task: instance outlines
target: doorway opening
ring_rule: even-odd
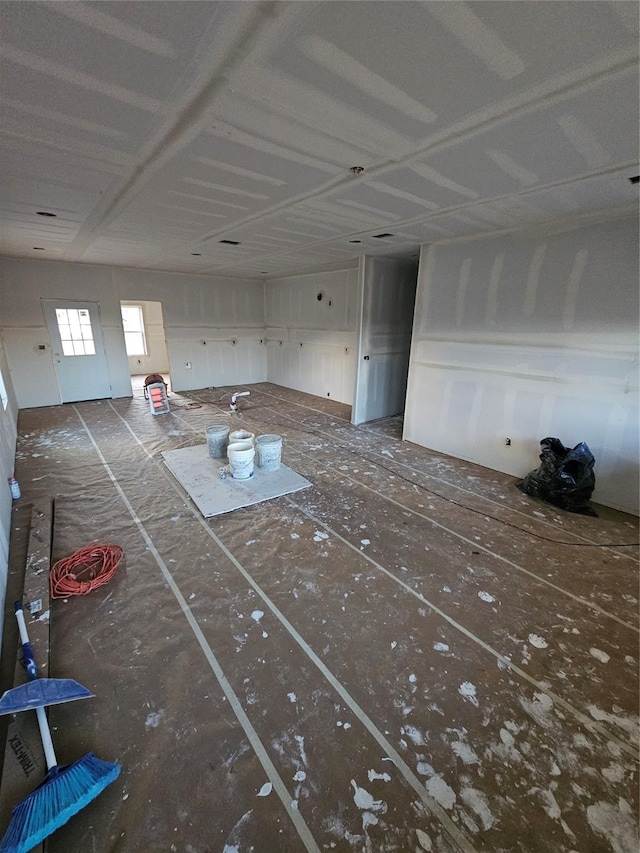
[[[137,396],[143,393],[145,377],[151,374],[161,374],[166,384],[170,387],[169,361],[161,302],[144,300],[122,300],[120,304],[131,383],[132,394]]]
[[[352,410],[351,423],[355,425],[404,414],[412,334],[414,307],[417,284],[418,264],[411,259],[363,256],[360,260],[359,278],[358,353],[354,399]]]

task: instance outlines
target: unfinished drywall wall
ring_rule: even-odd
[[[10,259],[2,259],[0,285],[1,323],[9,366],[18,403],[20,408],[57,404],[61,402],[46,328],[40,304],[41,297],[93,301],[99,304],[111,386],[114,397],[131,395],[129,366],[125,348],[119,301],[149,300],[162,302],[172,384],[176,391],[227,383],[263,381],[266,377],[266,362],[261,341],[264,329],[263,284],[259,282],[226,278],[216,278],[89,265]]]
[[[538,465],[539,441],[546,436],[556,436],[568,447],[585,440],[597,459],[595,501],[638,514],[638,224],[635,217],[581,228],[556,226],[555,233],[531,232],[425,247],[422,251],[409,378],[404,437],[419,444],[520,477]]]
[[[416,288],[417,262],[383,257],[362,257],[359,280],[359,340],[355,397],[351,422],[357,424],[404,412]]]
[[[140,306],[143,318],[146,353],[134,356],[128,356],[129,371],[131,375],[136,375],[156,373],[166,373],[170,370],[166,344],[162,308],[162,304],[156,301],[140,300],[135,301],[123,300],[120,305],[135,305]]]
[[[7,480],[14,472],[14,461],[16,444],[18,408],[8,367],[1,330],[0,333],[0,374],[2,378],[1,385],[3,392],[0,396],[0,646],[2,641],[3,610],[6,588],[10,533],[12,499]]]
[[[277,384],[351,404],[353,400],[356,356],[356,326],[358,270],[354,268],[342,270],[287,277],[268,281],[265,285],[265,315],[268,380]]]

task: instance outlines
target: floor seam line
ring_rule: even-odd
[[[434,611],[452,626],[506,665],[509,669],[542,692],[570,713],[580,722],[587,727],[595,730],[607,738],[614,741],[637,761],[637,749],[594,720],[588,717],[557,694],[547,688],[503,655],[444,612],[420,593],[418,593],[387,569],[348,541],[327,524],[318,519],[287,497],[287,502],[301,512],[308,518],[329,532],[372,565],[389,577],[408,592]]]
[[[392,498],[373,489],[366,484],[354,479],[343,472],[335,476],[349,480],[356,485],[372,492],[383,499],[392,503],[401,509],[419,517],[471,545],[481,550],[516,570],[526,574],[577,602],[586,606],[600,614],[617,622],[621,625],[639,634],[640,628],[626,622],[614,614],[610,613],[599,606],[547,580],[541,576],[523,567],[503,556],[453,530],[424,514],[407,506]]]
[[[466,853],[475,853],[475,849],[446,813],[444,809],[433,799],[405,761],[347,690],[322,661],[295,628],[210,527],[195,508],[189,503],[189,510],[206,532],[249,584],[254,589],[292,638],[361,722],[363,726],[385,751],[434,817],[439,820],[444,830],[457,847]],[[122,421],[147,456],[158,465],[159,469],[178,494],[183,497],[176,487],[175,480],[162,463],[149,453],[130,425],[108,400],[115,413]]]
[[[300,812],[292,806],[294,798],[287,789],[258,734],[241,704],[191,610],[153,541],[123,490],[100,449],[83,417],[75,405],[73,407],[85,430],[103,466],[156,562],[171,591],[182,610],[186,620],[203,652],[211,669],[252,747],[266,774],[307,851],[311,853],[320,853],[320,849]]]
[[[423,471],[417,471],[423,476],[445,485],[486,501],[504,509],[504,505],[490,497],[472,492],[464,487],[447,481]],[[602,545],[579,534],[572,533],[578,538],[583,539],[585,543],[592,545],[595,547],[600,547],[624,559],[630,559],[636,564],[637,560],[633,557],[615,550],[605,545]],[[305,408],[322,414],[326,417],[332,417],[318,410],[307,407],[301,404],[278,397],[269,392],[258,389],[256,393],[261,393],[288,404]],[[395,464],[401,467],[410,468],[406,463],[393,459],[392,460]],[[538,519],[537,522],[554,529],[552,524],[544,520]],[[284,413],[277,413],[281,416],[293,421],[295,424],[295,419]],[[334,438],[321,429],[316,430],[316,433],[323,435]],[[517,509],[509,508],[513,511],[530,519],[526,514]],[[392,437],[392,440],[402,444],[403,440],[399,440]],[[379,456],[384,455],[376,451],[372,451],[373,454]],[[444,500],[447,498],[434,494]],[[367,427],[364,425],[359,425],[359,428]],[[272,407],[267,407],[276,412]],[[415,469],[410,469],[415,473]],[[416,445],[418,448],[422,445]],[[580,542],[575,544],[579,546]],[[357,452],[354,448],[353,452]],[[471,463],[476,465],[479,463]],[[367,430],[373,432],[373,430]],[[345,423],[350,424],[350,422]]]

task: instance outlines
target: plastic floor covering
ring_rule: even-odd
[[[47,841],[50,853],[234,853],[485,851],[576,853],[637,853],[638,558],[637,519],[602,508],[597,519],[568,514],[519,493],[514,478],[402,442],[400,417],[354,428],[346,406],[266,383],[253,386],[238,414],[223,413],[220,388],[170,395],[171,413],[154,418],[140,392],[135,397],[21,411],[16,469],[25,504],[55,497],[53,559],[58,559],[93,541],[122,545],[127,561],[110,584],[86,596],[51,602],[51,676],[74,678],[94,693],[96,698],[50,708],[50,721],[60,762],[72,762],[89,752],[122,765],[121,777]],[[205,425],[225,417],[232,427],[283,435],[283,461],[312,484],[301,491],[205,520],[167,470],[161,454],[203,444]]]
[[[244,479],[235,479],[226,473],[229,466],[225,460],[210,459],[206,443],[161,453],[166,465],[185,489],[204,517],[208,518],[298,491],[312,485],[307,480],[285,465],[281,465],[275,470],[264,470],[255,465],[251,477]],[[222,479],[221,472],[226,475]]]

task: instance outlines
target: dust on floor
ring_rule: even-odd
[[[111,584],[87,596],[53,602],[51,613],[52,675],[75,678],[95,692],[95,699],[50,710],[60,760],[72,761],[89,751],[123,765],[119,779],[49,840],[49,853],[180,851],[186,853],[244,853],[248,851],[551,851],[557,853],[637,850],[638,628],[637,547],[637,520],[606,509],[598,519],[571,515],[522,495],[511,477],[402,442],[400,417],[353,428],[346,406],[266,383],[252,386],[238,413],[230,414],[221,388],[171,395],[171,414],[153,417],[139,389],[134,398],[89,402],[20,412],[17,470],[25,501],[55,497],[54,560],[94,541],[118,543],[125,549],[126,565]],[[284,436],[283,461],[311,482],[312,488],[206,521],[163,465],[161,452],[205,443],[205,426],[223,418],[235,427]]]

